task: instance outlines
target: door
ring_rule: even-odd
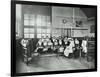
[[[62,29],[62,36],[66,36],[71,37],[71,28],[65,28],[67,29]]]

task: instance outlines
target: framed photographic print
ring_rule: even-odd
[[[97,6],[95,5],[83,5],[75,4],[55,3],[39,2],[25,1],[11,1],[11,76],[24,76],[35,75],[52,74],[67,73],[86,72],[97,71]]]

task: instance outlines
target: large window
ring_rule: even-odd
[[[37,21],[37,26],[42,26],[40,27],[45,26],[50,27],[50,23],[51,25],[50,20],[50,16],[38,15],[37,16],[37,20],[36,23]]]
[[[34,27],[32,26],[35,26],[35,15],[31,14],[24,14],[24,38],[34,38]]]
[[[36,36],[37,34],[37,38],[41,38],[42,36],[45,37],[47,36],[50,37],[50,31],[51,33],[50,28],[51,23],[50,20],[50,16],[40,15],[36,15],[36,16],[32,14],[24,14],[24,38],[34,38],[35,36],[34,37],[35,33],[37,33]],[[36,31],[37,32],[35,32],[35,31]]]
[[[24,28],[24,38],[34,38],[34,28]]]
[[[50,23],[51,25],[50,20],[50,16],[38,15],[37,16],[37,38],[41,38],[43,35],[44,39],[46,36],[50,37],[50,31],[51,33],[50,28]]]
[[[24,14],[24,26],[34,26],[35,24],[35,15],[31,14]]]

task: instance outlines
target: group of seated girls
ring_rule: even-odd
[[[76,38],[72,39],[74,38],[63,37],[59,36],[61,37],[55,37],[49,38],[47,35],[46,38],[43,38],[43,37],[39,39],[36,45],[36,50],[34,51],[42,54],[43,53],[54,53],[61,54],[67,57],[71,56],[69,55],[72,54],[74,58],[78,58],[80,55],[81,57],[80,52],[88,53],[87,52],[87,40],[85,39],[81,40],[81,41]]]

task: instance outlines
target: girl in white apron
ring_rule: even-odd
[[[59,39],[59,52],[61,52],[62,53],[64,49],[64,47],[62,45],[62,39]]]
[[[53,44],[50,39],[48,42],[48,53],[53,52]]]
[[[27,54],[27,47],[29,42],[27,41],[29,40],[22,39],[21,43],[23,47],[24,51],[23,54]]]
[[[42,53],[43,47],[42,43],[43,45],[42,39],[38,39],[40,40],[38,41],[36,50],[34,52]]]
[[[51,48],[52,48],[53,44],[50,39],[48,42],[48,47]]]
[[[24,39],[22,39],[21,43],[22,45],[24,50],[23,55],[23,60],[28,66],[29,61],[29,57],[28,50],[29,41]]]
[[[64,50],[66,47],[66,45],[67,47],[69,42],[67,37],[65,37],[64,40]]]
[[[45,40],[48,42],[50,41],[48,40],[50,40],[48,36],[47,35]]]
[[[68,43],[64,51],[64,56],[68,57],[71,49],[70,48],[70,41],[69,44]]]
[[[22,39],[21,42],[22,46],[26,48],[27,44],[28,44],[28,40]]]
[[[73,49],[75,46],[73,39],[70,40],[70,46],[69,44],[70,49],[70,53],[73,53]]]
[[[82,52],[86,53],[85,54],[86,57],[87,51],[87,40],[82,40]]]
[[[47,40],[44,40],[43,45],[44,49],[43,47],[43,52],[47,52],[48,51],[48,47],[47,44],[48,46]]]
[[[59,44],[61,47],[62,43],[62,40],[60,38],[59,40]]]
[[[41,47],[42,45],[42,40],[41,38],[38,42],[38,47]]]

